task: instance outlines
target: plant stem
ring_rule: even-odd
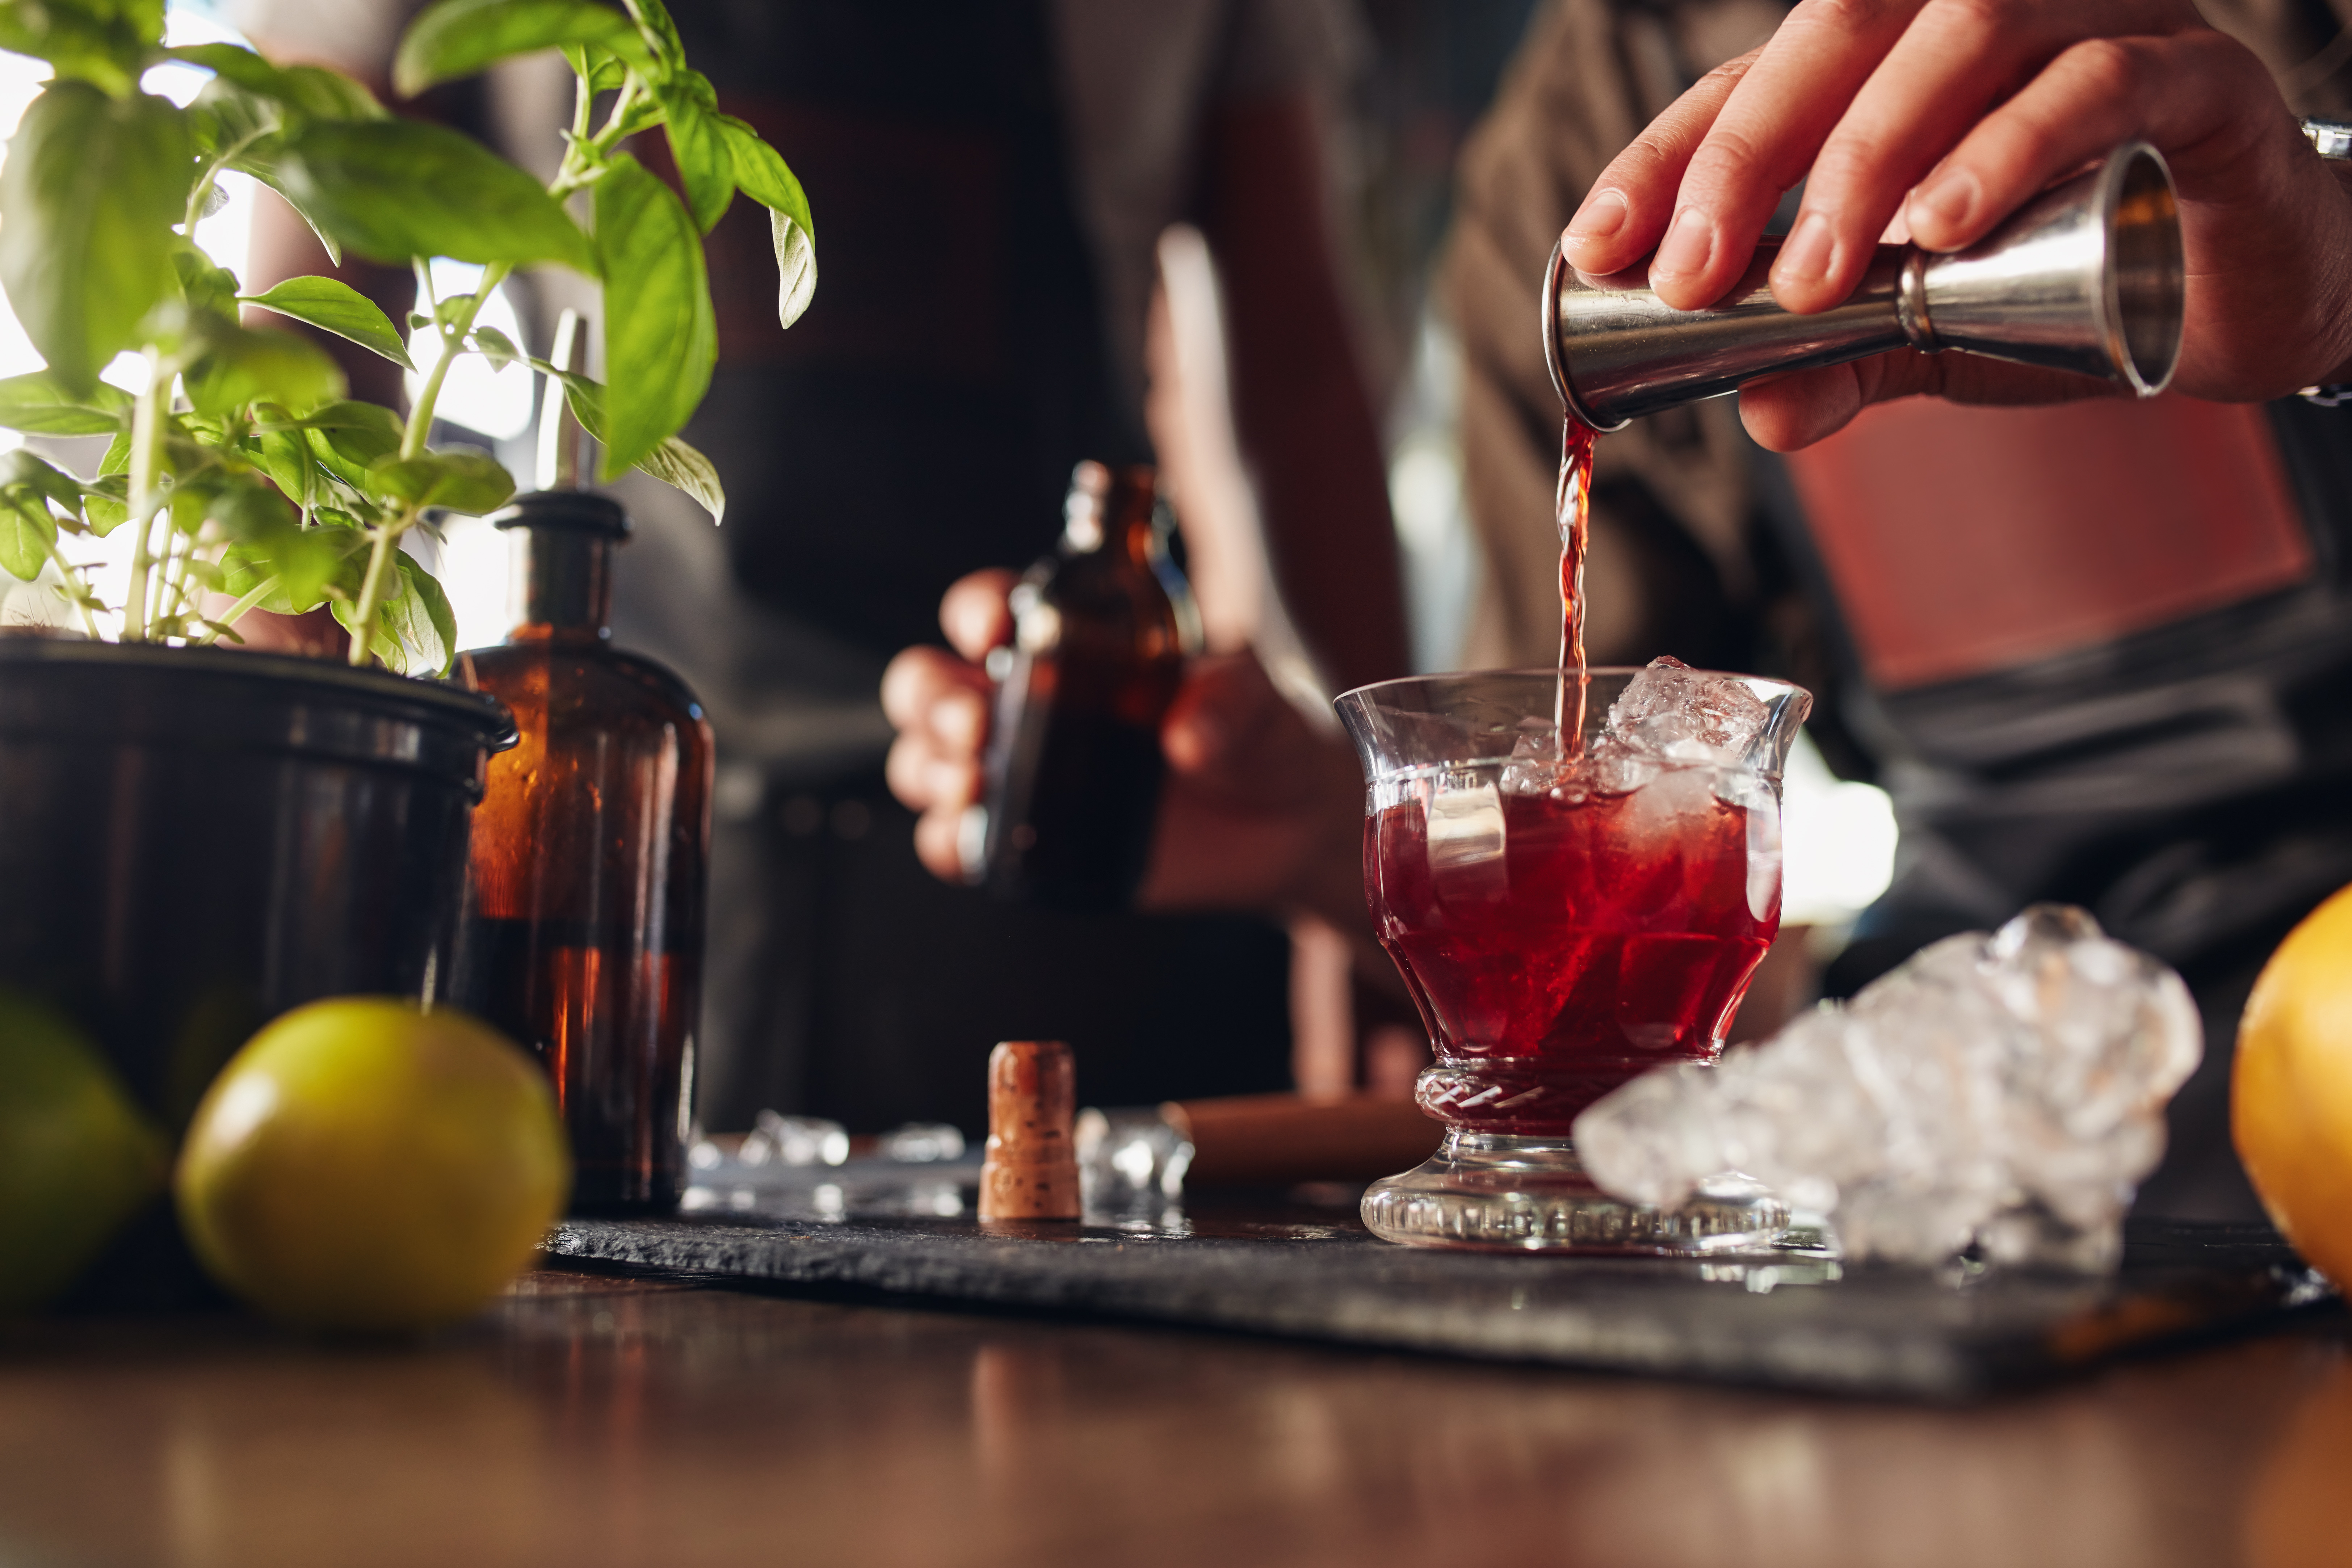
[[[204,215],[203,209],[217,182],[219,173],[269,132],[257,129],[238,141],[206,165],[202,175],[191,191],[185,209],[184,223],[185,234],[193,242],[197,226]]]
[[[633,68],[628,72],[604,128],[596,134],[591,144],[594,153],[600,156],[610,152],[621,138],[626,117],[635,106],[636,100],[642,95],[642,82]]]
[[[189,539],[184,546],[174,544],[175,529],[166,533],[166,542],[162,571],[158,574],[156,610],[150,627],[164,635],[171,635],[174,627],[184,633],[184,615],[187,595],[187,573],[194,557],[194,542]]]
[[[509,263],[494,263],[487,267],[468,303],[453,321],[437,322],[437,305],[426,306],[436,315],[441,350],[412,408],[399,452],[403,462],[423,456],[437,400],[448,373],[483,303],[512,270]],[[416,521],[417,509],[412,507],[372,531],[370,560],[352,620],[349,663],[363,668],[373,656],[374,624],[399,540]],[[417,267],[421,297],[431,301],[429,271],[420,260]]]
[[[103,640],[87,596],[75,596],[70,591],[66,591],[66,595],[80,613],[90,641]],[[77,568],[64,557],[58,541],[51,539],[47,551],[68,590],[74,583]]]
[[[170,378],[164,374],[159,354],[152,348],[147,351],[150,380],[133,406],[130,494],[134,546],[121,637],[126,644],[148,640],[145,609],[150,573],[155,561],[150,551],[152,521],[157,506],[162,439],[161,401]]]
[[[271,574],[225,611],[223,615],[214,620],[213,628],[197,643],[199,647],[213,647],[224,632],[234,627],[236,623],[278,587],[283,578],[278,574]]]
[[[501,284],[512,268],[509,263],[494,263],[487,268],[470,300],[457,320],[440,326],[443,348],[413,407],[401,448],[402,460],[414,459],[424,452],[436,405],[449,368],[461,351],[463,341],[487,297]]]
[[[575,98],[572,133],[575,142],[587,139],[592,132],[593,91],[589,77],[575,75]],[[573,144],[567,142],[565,163],[568,167],[574,152]]]
[[[384,583],[400,537],[414,521],[415,513],[413,508],[394,521],[386,523],[373,531],[370,559],[350,628],[351,643],[349,663],[355,668],[365,668],[373,655],[374,622],[383,602]]]

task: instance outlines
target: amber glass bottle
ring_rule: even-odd
[[[505,645],[471,655],[478,682],[513,710],[521,742],[489,761],[485,798],[476,812],[461,990],[485,1016],[540,1055],[555,1083],[576,1162],[574,1210],[608,1212],[670,1208],[680,1192],[698,1005],[714,756],[711,730],[692,693],[665,668],[610,647],[609,613],[614,551],[630,530],[621,507],[601,495],[562,490],[525,494],[492,521],[516,539],[518,622]]]
[[[1144,874],[1163,770],[1159,730],[1179,688],[1184,658],[1199,645],[1199,622],[1188,585],[1169,553],[1170,517],[1157,499],[1155,470],[1140,466],[1113,470],[1091,461],[1077,465],[1066,504],[1065,533],[1055,551],[1030,569],[1012,595],[1016,637],[1003,671],[988,752],[983,880],[1000,893],[1069,909],[1117,908],[1128,903]]]

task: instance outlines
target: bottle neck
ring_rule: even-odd
[[[1110,472],[1097,465],[1085,464],[1066,507],[1065,550],[1076,554],[1102,551],[1124,554],[1137,565],[1149,568],[1165,552],[1166,542],[1159,516],[1155,470],[1142,465]]]
[[[509,531],[514,563],[511,607],[516,624],[509,641],[600,642],[609,638],[614,538],[572,526],[515,527]]]

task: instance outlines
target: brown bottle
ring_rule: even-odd
[[[1157,500],[1155,470],[1139,465],[1115,471],[1090,460],[1076,466],[1066,508],[1066,529],[1055,551],[1032,567],[1011,595],[1016,637],[1003,667],[987,757],[986,834],[982,879],[999,893],[1065,908],[1104,909],[1127,905],[1144,874],[1163,770],[1159,731],[1179,687],[1184,660],[1199,645],[1199,622],[1188,585],[1169,553],[1170,518]]]
[[[471,656],[479,684],[511,708],[522,735],[520,745],[491,759],[473,830],[469,914],[459,985],[482,1015],[539,1054],[553,1079],[576,1162],[573,1209],[605,1212],[671,1208],[680,1194],[698,1005],[714,753],[711,730],[692,693],[665,668],[610,647],[609,615],[614,550],[630,531],[623,509],[604,496],[554,489],[522,495],[491,521],[515,533],[520,622],[504,645]]]

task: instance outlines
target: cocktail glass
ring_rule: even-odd
[[[1612,726],[1612,710],[1642,670],[1593,669],[1584,694],[1558,670],[1482,672],[1393,680],[1347,692],[1337,704],[1367,773],[1364,874],[1377,932],[1410,986],[1435,1049],[1415,1089],[1420,1106],[1448,1128],[1442,1149],[1420,1168],[1372,1184],[1361,1210],[1374,1234],[1402,1244],[1492,1248],[1708,1255],[1770,1247],[1788,1222],[1786,1206],[1737,1173],[1727,1173],[1684,1208],[1664,1212],[1612,1200],[1584,1176],[1570,1136],[1575,1115],[1623,1081],[1664,1063],[1711,1062],[1779,923],[1781,883],[1780,779],[1787,751],[1811,704],[1804,690],[1768,679],[1681,672],[1698,716],[1632,721],[1657,687],[1645,684]],[[1580,710],[1584,745],[1562,760],[1556,715],[1573,726]],[[1705,699],[1734,717],[1710,729]]]

